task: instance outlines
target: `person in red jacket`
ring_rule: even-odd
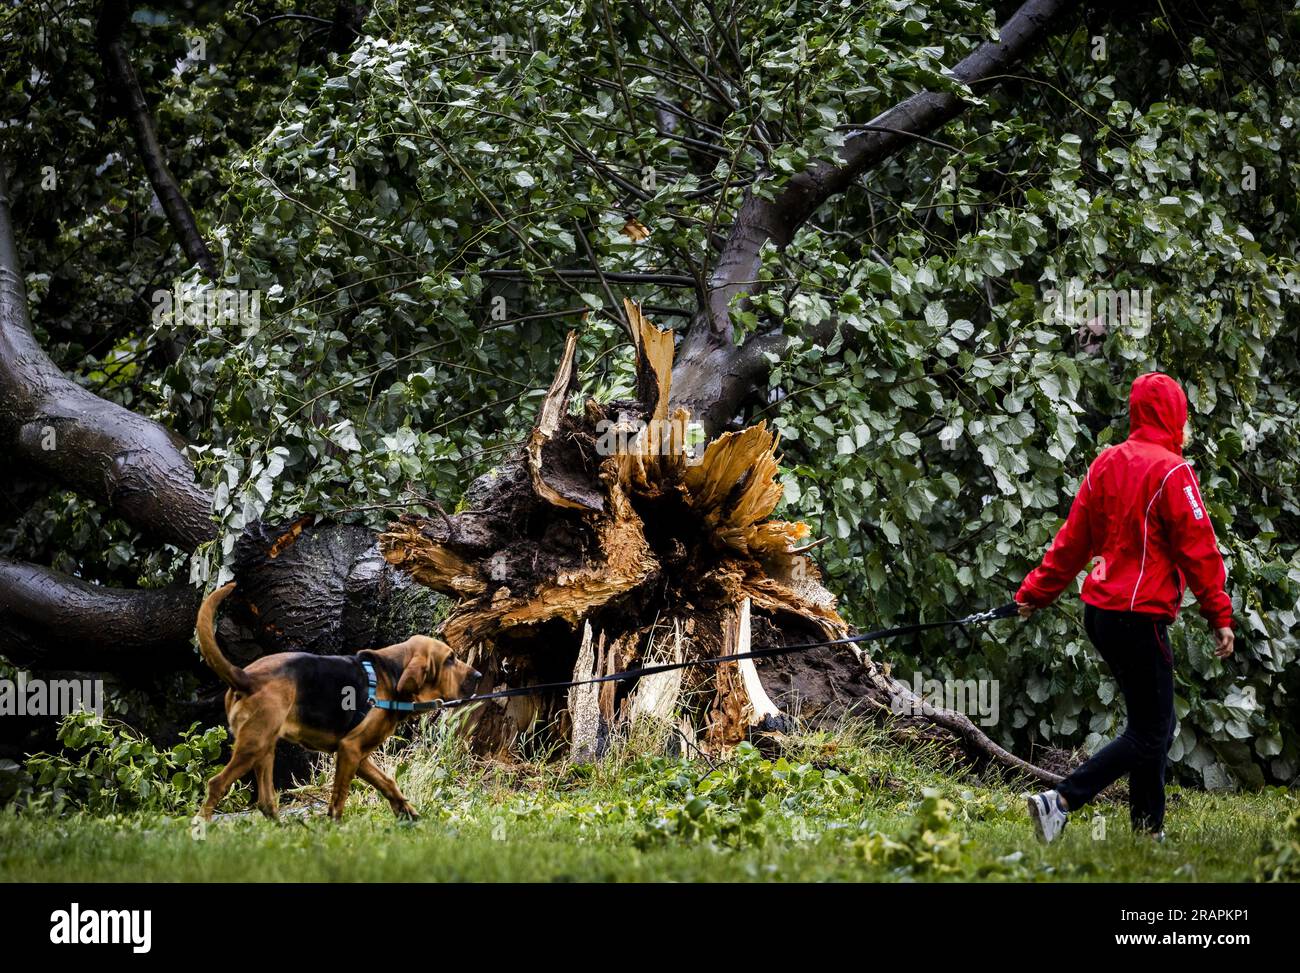
[[[1126,441],[1102,451],[1087,470],[1067,517],[1039,566],[1025,578],[1016,595],[1022,618],[1052,603],[1085,567],[1091,567],[1081,589],[1088,637],[1113,674],[1125,699],[1127,719],[1123,733],[1073,772],[1056,788],[1029,798],[1029,810],[1040,839],[1051,842],[1066,824],[1066,812],[1083,806],[1122,775],[1129,774],[1130,816],[1134,831],[1163,838],[1166,756],[1175,732],[1172,656],[1167,627],[1175,618],[1189,585],[1216,639],[1216,656],[1224,659],[1233,653],[1232,605],[1225,591],[1225,568],[1195,472],[1181,453],[1189,434],[1187,396],[1173,378],[1158,372],[1137,377],[1130,391],[1130,435]]]

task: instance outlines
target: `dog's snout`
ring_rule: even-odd
[[[461,687],[461,691],[464,695],[475,691],[483,675],[477,669],[467,665],[465,668],[465,674],[462,678]]]

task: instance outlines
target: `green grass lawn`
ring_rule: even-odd
[[[974,778],[928,753],[901,750],[867,728],[844,733],[813,735],[800,740],[776,763],[749,749],[720,764],[634,756],[627,749],[598,766],[574,767],[558,762],[510,766],[474,760],[443,736],[433,735],[384,757],[423,819],[402,825],[368,787],[355,784],[344,823],[336,825],[318,814],[328,776],[283,796],[285,809],[311,810],[272,823],[254,812],[218,817],[198,841],[186,816],[137,811],[115,815],[7,810],[0,814],[0,881],[818,881],[979,880],[1012,881],[1240,881],[1253,879],[1265,840],[1282,836],[1295,794],[1278,788],[1252,793],[1205,793],[1171,787],[1166,844],[1130,835],[1125,804],[1108,803],[1074,816],[1061,841],[1047,848],[1034,841],[1020,786]]]

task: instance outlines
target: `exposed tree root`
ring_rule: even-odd
[[[923,719],[952,733],[961,743],[970,755],[1050,784],[1060,783],[1062,776],[1032,764],[1011,753],[993,741],[963,713],[926,704],[906,685],[888,674],[870,658],[860,653],[860,660],[866,668],[873,684],[892,701],[898,699],[898,708],[909,713],[919,713]],[[892,714],[896,706],[891,704],[889,708]]]
[[[740,653],[756,647],[841,637],[849,631],[807,554],[807,525],[769,520],[782,495],[776,436],[762,424],[717,436],[702,450],[692,448],[688,412],[670,407],[673,358],[672,333],[658,329],[628,302],[637,355],[638,400],[602,406],[589,400],[580,415],[569,410],[574,381],[576,336],[570,335],[522,458],[473,485],[469,510],[447,517],[404,516],[379,537],[379,548],[389,563],[456,601],[441,636],[488,674],[494,688],[583,678],[647,664],[652,653],[690,660]],[[595,759],[638,714],[671,721],[674,710],[684,714],[687,734],[706,752],[721,752],[753,736],[778,734],[792,727],[791,711],[814,721],[837,717],[848,709],[889,710],[895,697],[921,714],[915,722],[959,741],[965,753],[1048,781],[1056,778],[1001,749],[962,714],[925,707],[865,653],[842,645],[773,659],[721,663],[641,685],[605,683],[558,694],[487,703],[471,730],[478,749],[504,755],[521,735],[539,726],[566,736],[574,759]]]

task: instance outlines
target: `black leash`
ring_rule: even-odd
[[[370,701],[375,707],[409,713],[453,708],[483,701],[539,694],[588,685],[629,680],[692,667],[721,664],[728,662],[785,655],[817,648],[879,640],[944,627],[956,627],[1012,617],[1019,611],[1017,603],[1011,602],[997,608],[955,619],[887,628],[833,640],[803,643],[752,650],[748,652],[680,662],[658,664],[581,680],[546,683],[497,691],[458,699],[409,702],[375,699],[373,676],[369,687]]]

